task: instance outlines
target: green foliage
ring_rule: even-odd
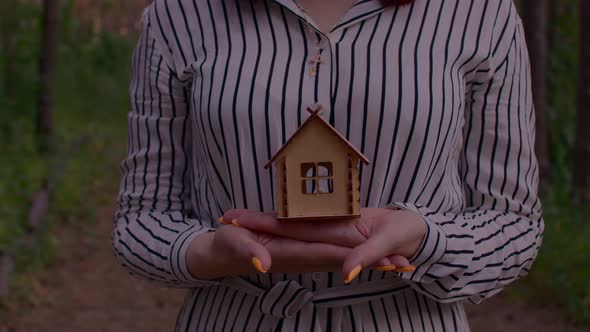
[[[58,148],[57,156],[47,164],[36,152],[34,133],[38,75],[39,37],[39,7],[20,3],[14,10],[15,62],[18,75],[8,78],[0,75],[0,164],[0,249],[22,232],[30,197],[39,186],[44,174],[65,157],[71,143],[83,133],[89,137],[79,153],[72,156],[54,195],[49,220],[52,231],[66,224],[82,224],[92,219],[98,208],[111,204],[118,175],[118,163],[122,159],[126,132],[126,111],[128,107],[128,73],[132,42],[104,34],[96,35],[72,16],[68,3],[63,8],[60,23],[59,66],[57,70],[55,119]],[[570,199],[569,186],[571,179],[571,149],[574,137],[577,84],[579,23],[577,19],[577,0],[561,1],[550,22],[550,50],[548,75],[550,140],[551,184],[542,199],[546,224],[543,247],[530,275],[516,290],[529,290],[525,294],[561,304],[580,322],[590,322],[590,247],[590,208],[575,205]],[[60,244],[52,235],[41,241],[40,245],[24,253],[19,259],[20,270],[37,270],[43,268]],[[5,59],[0,51],[0,68],[4,68]],[[20,286],[21,278],[14,283]],[[15,91],[9,96],[6,91]]]
[[[549,23],[549,66],[547,75],[548,79],[548,103],[549,137],[549,149],[551,165],[551,181],[557,184],[571,183],[572,149],[575,137],[575,119],[577,102],[579,39],[578,0],[565,0],[558,3]]]
[[[590,323],[590,267],[590,257],[587,253],[590,248],[590,224],[587,219],[590,214],[590,208],[573,203],[568,189],[555,186],[553,190],[544,196],[544,216],[546,225],[542,250],[526,283],[537,297],[540,293],[546,300],[562,305],[579,323]]]
[[[551,166],[550,184],[541,197],[544,209],[545,229],[543,246],[530,274],[523,283],[519,283],[515,291],[521,290],[528,296],[561,305],[578,323],[590,324],[590,257],[587,253],[590,249],[590,208],[576,204],[572,199],[570,186],[572,177],[572,150],[575,134],[575,121],[577,103],[579,33],[578,0],[566,0],[554,3],[555,9],[552,13],[549,25],[549,39],[548,98],[549,150]]]
[[[67,167],[62,173],[54,194],[48,218],[48,223],[52,233],[68,223],[80,224],[90,221],[99,208],[111,204],[118,180],[119,171],[118,164],[123,158],[126,138],[126,116],[128,105],[129,63],[132,49],[129,40],[105,34],[93,34],[72,16],[68,4],[64,5],[60,18],[60,29],[56,81],[54,87],[55,105],[54,114],[55,140],[58,148],[55,155],[47,161],[38,154],[35,143],[35,112],[37,108],[38,62],[40,42],[40,11],[38,6],[19,2],[13,13],[18,17],[14,20],[15,52],[12,61],[15,65],[16,75],[7,78],[6,71],[0,71],[0,81],[9,83],[0,86],[0,159],[0,246],[0,250],[23,232],[31,195],[40,188],[42,180],[47,173],[55,172],[56,166],[62,164],[62,160],[67,159]],[[22,254],[18,261],[18,270],[36,270],[45,264],[60,244],[50,235],[40,241],[38,246]],[[88,135],[79,152],[70,155],[72,143],[82,135]],[[0,68],[5,68],[4,52],[0,52]]]

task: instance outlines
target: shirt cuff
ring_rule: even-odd
[[[207,280],[194,278],[189,271],[186,259],[188,249],[194,239],[201,235],[211,231],[215,231],[215,229],[201,226],[196,226],[196,225],[182,232],[173,244],[170,257],[170,265],[173,273],[180,282],[188,286],[201,287],[206,287],[219,285],[221,279]]]
[[[425,223],[427,227],[427,231],[420,247],[416,254],[409,260],[411,264],[415,266],[416,270],[412,272],[405,272],[399,273],[401,277],[417,282],[429,282],[433,279],[428,277],[429,267],[441,261],[447,249],[448,241],[447,235],[441,227],[423,213],[413,204],[397,203],[391,203],[390,205],[399,209],[413,212],[419,215]]]

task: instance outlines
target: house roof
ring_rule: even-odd
[[[279,157],[289,144],[291,144],[295,137],[302,133],[312,122],[316,120],[325,128],[335,134],[338,139],[347,146],[349,150],[359,157],[365,164],[369,164],[369,160],[358,150],[344,137],[333,127],[325,120],[320,116],[322,109],[321,105],[318,105],[316,109],[314,110],[308,106],[307,111],[311,113],[309,117],[298,129],[287,141],[274,155],[268,162],[265,166],[265,168],[269,168],[272,163]]]

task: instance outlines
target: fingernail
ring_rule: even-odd
[[[238,223],[237,219],[233,219],[232,222],[233,225],[237,227],[241,227],[242,226]]]
[[[416,269],[416,267],[412,265],[405,267],[396,269],[395,271],[398,272],[414,272]]]
[[[258,271],[262,273],[266,273],[268,271],[264,269],[261,262],[257,257],[253,257],[251,261],[253,265]]]
[[[394,265],[386,265],[384,266],[379,266],[375,269],[383,272],[396,270],[397,267]]]
[[[352,270],[346,278],[344,282],[346,283],[344,284],[348,284],[357,277],[360,273],[362,269],[361,265],[358,265]]]
[[[218,219],[219,223],[224,224],[226,224],[224,220],[223,216]]]

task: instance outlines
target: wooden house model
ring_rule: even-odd
[[[274,162],[276,170],[276,176],[278,211],[278,220],[338,219],[359,217],[360,213],[359,168],[361,160],[365,165],[369,163],[368,159],[334,128],[321,117],[322,105],[317,105],[315,110],[307,108],[311,115],[277,152],[266,165],[267,170]]]

